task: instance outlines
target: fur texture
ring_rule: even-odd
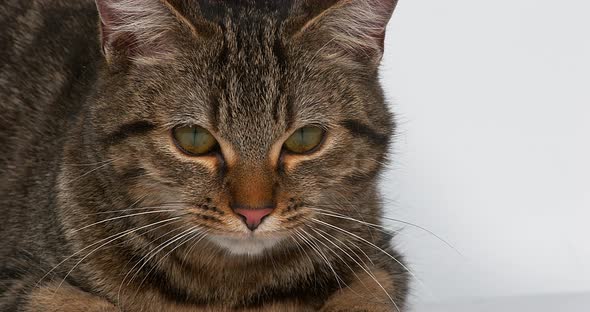
[[[381,207],[377,185],[395,127],[378,82],[378,64],[383,51],[384,30],[396,4],[393,0],[266,1],[212,0],[79,0],[5,0],[0,6],[0,69],[0,208],[3,215],[0,233],[0,311],[385,311],[404,311],[408,273],[399,254],[390,246],[391,236],[381,225]],[[210,155],[192,158],[179,150],[171,136],[172,128],[197,125],[210,130],[220,147]],[[324,128],[326,135],[320,147],[311,154],[296,155],[285,152],[282,144],[296,129],[311,125]],[[235,207],[260,208],[271,205],[274,211],[252,232],[234,212]]]

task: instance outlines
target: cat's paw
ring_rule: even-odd
[[[28,301],[23,304],[22,311],[29,312],[120,312],[120,310],[109,302],[103,299],[82,291],[66,283],[62,285],[51,283],[32,290],[28,297]]]

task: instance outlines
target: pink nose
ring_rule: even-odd
[[[245,222],[249,229],[253,231],[258,227],[265,217],[272,213],[273,209],[271,208],[253,209],[238,208],[233,211],[242,216]]]

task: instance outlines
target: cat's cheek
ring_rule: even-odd
[[[62,284],[55,282],[34,289],[28,297],[28,302],[20,311],[28,312],[47,311],[80,312],[116,312],[120,310],[117,307],[103,299],[82,291],[66,283]]]
[[[155,206],[160,205],[163,203],[169,203],[182,202],[183,200],[181,197],[180,199],[177,191],[176,193],[173,189],[148,181],[127,185],[127,191],[132,201],[141,201],[141,206]]]

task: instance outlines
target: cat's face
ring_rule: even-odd
[[[317,220],[325,220],[326,213],[360,211],[371,220],[377,215],[376,206],[363,202],[374,199],[376,178],[385,158],[388,140],[393,128],[375,74],[374,59],[365,55],[337,55],[320,51],[325,44],[319,39],[326,33],[290,31],[284,18],[252,9],[209,17],[205,32],[194,37],[180,26],[167,36],[165,48],[143,59],[117,64],[116,54],[102,77],[91,114],[90,128],[99,144],[96,150],[112,161],[111,176],[130,211],[137,212],[136,219],[141,225],[173,219],[173,223],[160,230],[180,235],[184,233],[206,233],[205,239],[236,254],[256,254],[283,244],[294,244],[291,238],[314,234],[310,229]],[[196,19],[188,12],[179,11],[188,15],[186,22]]]

